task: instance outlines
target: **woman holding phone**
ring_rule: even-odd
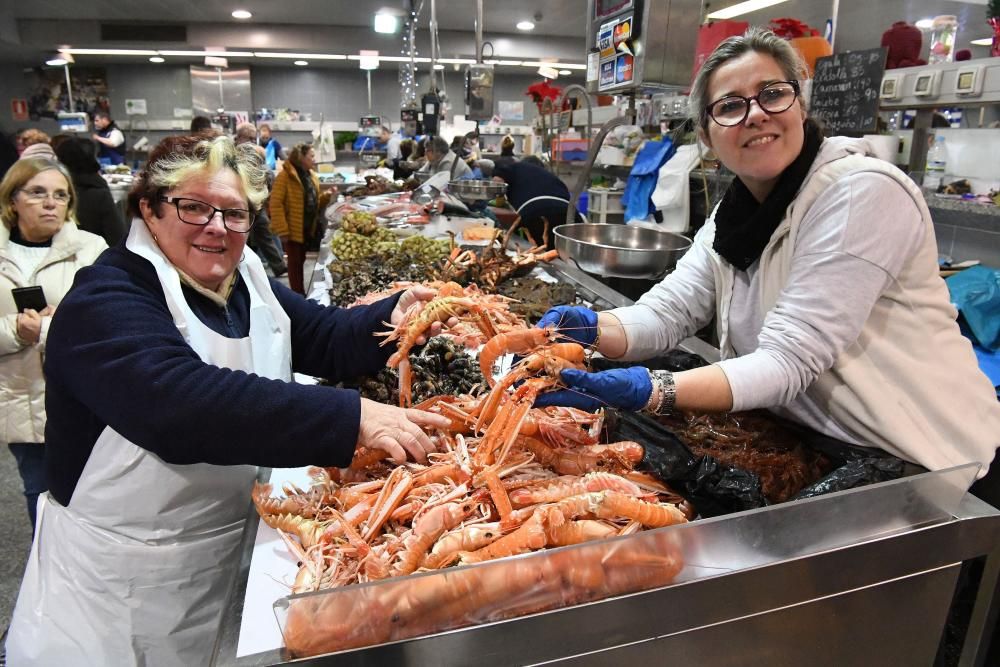
[[[19,160],[6,174],[0,185],[0,315],[0,421],[0,441],[7,444],[15,458],[23,482],[29,517],[34,528],[37,497],[47,489],[44,458],[45,400],[45,382],[42,370],[42,360],[49,323],[56,308],[69,289],[79,268],[91,264],[107,246],[102,238],[66,223],[75,210],[75,194],[69,173],[60,163],[41,158]]]

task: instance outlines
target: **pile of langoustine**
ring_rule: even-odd
[[[439,447],[426,464],[390,464],[382,451],[359,449],[348,469],[312,468],[314,483],[309,489],[286,488],[284,498],[272,498],[270,485],[256,485],[252,498],[265,523],[278,530],[302,565],[291,590],[297,593],[348,586],[446,568],[448,576],[414,577],[395,585],[353,588],[350,595],[308,596],[292,600],[285,627],[286,646],[293,655],[304,656],[360,647],[670,584],[683,565],[669,535],[614,543],[606,548],[580,549],[529,562],[515,559],[499,567],[460,567],[551,548],[580,544],[688,521],[693,509],[656,479],[635,470],[645,451],[635,442],[600,443],[603,416],[566,408],[532,408],[536,394],[557,385],[559,369],[584,366],[585,350],[577,344],[561,342],[551,329],[521,329],[493,337],[482,350],[480,362],[488,371],[501,353],[516,352],[525,356],[481,398],[438,396],[414,407],[448,415],[451,427],[435,434]],[[453,316],[478,318],[482,313],[453,309]]]

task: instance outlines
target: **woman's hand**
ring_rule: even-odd
[[[427,463],[426,454],[437,450],[428,435],[421,430],[420,426],[442,429],[449,427],[450,420],[445,416],[414,409],[405,409],[378,403],[361,397],[361,416],[357,445],[386,451],[395,463],[400,464],[405,462],[408,454],[418,463]]]
[[[33,344],[37,343],[40,337],[43,315],[33,309],[25,309],[23,313],[18,314],[17,319],[17,334],[18,338],[28,344]],[[43,313],[51,307],[47,306]]]
[[[592,373],[574,369],[563,370],[560,375],[562,381],[566,389],[541,394],[534,403],[535,407],[555,405],[572,407],[591,412],[603,407],[612,407],[632,411],[640,411],[649,401],[653,389],[649,372],[645,367],[636,366],[627,368],[620,368]]]
[[[435,290],[419,285],[417,285],[406,290],[400,297],[390,316],[390,324],[396,326],[402,321],[407,311],[415,305],[431,301],[437,294]],[[455,326],[458,322],[457,318],[450,317],[443,323],[439,321],[433,322],[427,335],[418,337],[415,345],[422,345],[431,337],[438,335],[442,328],[442,324],[449,326]]]
[[[561,305],[553,307],[546,311],[536,325],[539,329],[549,326],[554,326],[558,332],[585,346],[590,346],[596,344],[598,337],[598,314],[586,307]]]

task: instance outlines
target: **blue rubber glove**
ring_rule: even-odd
[[[597,313],[585,307],[579,306],[569,306],[564,305],[551,308],[543,314],[536,326],[540,328],[554,325],[559,332],[585,346],[590,346],[596,343],[598,318]]]
[[[561,378],[567,388],[542,394],[535,400],[534,407],[540,407],[556,405],[572,407],[591,412],[603,407],[612,407],[630,411],[637,411],[643,408],[649,400],[652,392],[652,386],[648,370],[643,367],[635,367],[614,369],[593,373],[572,369],[566,369],[561,372]]]

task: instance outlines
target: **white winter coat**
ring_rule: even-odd
[[[66,223],[53,238],[49,252],[32,275],[24,277],[9,253],[10,231],[5,225],[0,225],[0,444],[15,442],[44,442],[45,412],[44,379],[42,368],[47,321],[43,322],[42,336],[36,345],[23,345],[16,336],[17,311],[11,291],[14,287],[42,286],[48,305],[57,306],[71,287],[77,270],[94,262],[108,246],[101,237],[78,229],[75,224]]]

